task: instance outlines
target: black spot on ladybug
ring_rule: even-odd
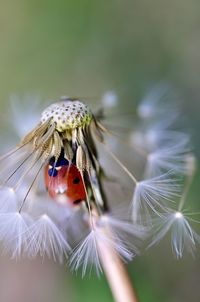
[[[74,184],[79,184],[80,180],[79,176],[78,178],[77,176],[73,181]]]
[[[80,199],[76,199],[78,200],[73,201],[73,204],[77,205],[78,204],[83,200]]]

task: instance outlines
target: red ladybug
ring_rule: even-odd
[[[64,157],[62,153],[57,162],[52,158],[49,163],[45,168],[45,184],[49,194],[53,199],[60,203],[68,204],[72,205],[79,205],[82,201],[86,200],[86,194],[81,175],[77,168],[74,164],[70,164]]]

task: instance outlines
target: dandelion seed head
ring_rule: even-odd
[[[43,112],[41,118],[42,123],[44,123],[51,118],[51,122],[56,124],[56,130],[60,132],[62,132],[66,130],[74,129],[78,127],[82,127],[89,124],[91,122],[92,118],[92,114],[88,106],[78,100],[73,100],[67,99],[67,100],[55,103],[46,108]]]

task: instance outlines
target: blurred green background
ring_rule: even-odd
[[[100,0],[63,0],[51,1],[26,0],[4,1],[0,0],[0,98],[2,113],[7,104],[10,94],[14,93],[21,95],[28,93],[39,94],[42,99],[56,99],[61,95],[98,97],[108,90],[115,90],[120,96],[121,102],[127,106],[132,106],[141,99],[147,87],[161,80],[166,80],[172,83],[181,93],[183,111],[188,117],[197,155],[199,151],[198,130],[200,125],[198,120],[200,109],[200,2],[196,0],[171,0],[167,1],[159,0]],[[180,261],[176,261],[171,254],[168,240],[134,260],[129,269],[141,302],[161,301],[166,302],[200,302],[200,270],[199,255],[195,260],[188,256]],[[89,302],[112,301],[110,292],[103,277],[99,280],[93,277],[82,280],[79,276],[66,276],[64,272],[62,288],[60,294],[65,301],[76,302]],[[199,197],[198,175],[190,193],[190,203],[198,210]]]

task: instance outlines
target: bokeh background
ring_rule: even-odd
[[[133,107],[142,97],[148,87],[162,80],[170,82],[180,93],[182,110],[187,117],[189,127],[192,134],[194,147],[198,158],[200,147],[199,132],[200,92],[200,2],[196,0],[150,0],[56,0],[20,0],[10,1],[0,0],[0,91],[1,117],[6,109],[11,94],[22,96],[26,94],[38,94],[42,100],[51,99],[57,99],[61,95],[80,96],[97,99],[107,90],[114,90],[120,97],[120,102],[126,107]],[[180,261],[176,261],[172,256],[169,245],[167,240],[135,259],[128,267],[139,296],[141,302],[161,301],[166,302],[200,302],[200,259],[199,255],[193,260],[189,255]],[[52,270],[60,277],[51,280],[49,287],[43,283],[46,291],[55,286],[57,294],[51,301],[90,302],[110,302],[112,298],[108,287],[103,277],[99,279],[93,276],[83,279],[78,275],[71,275],[67,267],[60,269],[53,266]],[[191,204],[197,212],[199,208],[199,177],[198,172],[188,198]],[[34,274],[28,270],[23,271],[22,280],[26,279],[26,286],[32,286],[41,275],[41,265],[35,267]],[[10,289],[9,278],[2,287]],[[20,265],[13,263],[14,270],[18,270]],[[18,275],[14,275],[17,281],[20,277],[21,271]],[[45,269],[50,266],[45,263]],[[28,281],[29,275],[33,278]],[[1,276],[1,280],[6,276]]]

